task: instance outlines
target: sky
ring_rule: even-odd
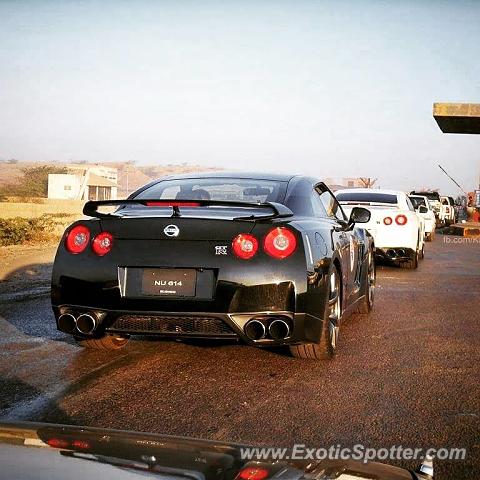
[[[436,165],[441,164],[468,192],[477,186],[480,170],[480,136],[442,134],[432,116],[432,102],[480,102],[480,1],[448,0],[380,1],[224,0],[88,1],[0,0],[0,158],[42,161],[135,161],[140,164],[189,163],[235,169],[297,173],[325,177],[373,176],[381,187],[404,189],[431,187],[453,196],[461,193]]]

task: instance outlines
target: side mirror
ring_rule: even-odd
[[[418,210],[419,213],[424,214],[428,213],[428,208],[422,205],[421,205]]]
[[[352,225],[358,223],[368,223],[370,220],[371,216],[371,212],[367,209],[360,207],[354,207],[351,212],[349,222]]]

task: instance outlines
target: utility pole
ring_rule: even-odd
[[[444,172],[447,177],[451,179],[462,192],[467,196],[467,192],[465,192],[465,191],[455,179],[449,175],[443,167],[439,164],[438,163],[439,168]]]

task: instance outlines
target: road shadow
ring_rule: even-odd
[[[63,419],[64,423],[69,424],[75,424],[75,419],[65,413],[54,401],[42,400],[45,396],[44,392],[20,379],[15,378],[0,378],[0,420],[7,421],[22,421],[26,420],[33,421],[38,421],[40,417],[36,412],[35,404],[41,405],[43,403],[48,403],[49,410],[53,416]],[[30,415],[26,412],[32,408]]]
[[[24,292],[25,296],[31,295],[34,290],[43,287],[49,287],[50,285],[53,262],[49,262],[45,263],[31,263],[12,270],[5,274],[3,274],[3,277],[0,281],[0,296],[7,294],[14,294]],[[0,298],[0,303],[2,303],[1,296]]]

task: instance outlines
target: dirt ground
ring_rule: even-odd
[[[0,247],[0,296],[7,294],[32,291],[38,288],[46,288],[50,286],[51,270],[58,243],[56,242],[47,244],[35,245],[19,245]]]

